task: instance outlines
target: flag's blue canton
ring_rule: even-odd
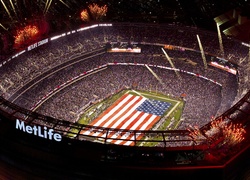
[[[170,103],[156,100],[152,100],[146,99],[141,105],[136,108],[137,111],[142,111],[149,114],[153,114],[158,116],[162,116],[166,110],[170,107],[171,104]]]

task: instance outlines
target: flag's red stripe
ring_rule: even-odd
[[[152,127],[160,118],[158,115],[145,129],[142,130],[148,130],[152,128]],[[140,140],[144,135],[145,134],[140,134],[136,139],[136,140]],[[129,145],[132,146],[134,145],[134,142],[133,142]]]
[[[116,128],[119,129],[129,120],[134,116],[135,113],[136,115],[137,111],[136,110],[132,112],[130,116],[125,119],[123,119],[125,120],[121,122]],[[126,129],[129,130],[130,125],[131,127],[134,126],[132,125],[136,123],[138,119],[140,119],[143,115],[145,113],[142,112],[139,114],[138,115],[132,122],[131,120],[131,123],[126,127],[122,129]],[[111,138],[113,134],[114,136],[115,132],[114,132],[112,133],[107,137],[110,138]],[[123,134],[122,131],[121,134]]]
[[[118,127],[113,127],[113,125],[123,117],[135,106],[142,100],[142,97],[139,97],[135,102],[125,109],[125,111],[121,114],[108,125],[109,128],[116,128]],[[125,104],[122,108],[121,107],[119,111],[116,112],[122,111],[120,110],[125,108]],[[137,96],[132,96],[135,97]]]
[[[126,105],[130,103],[130,101],[131,101],[135,98],[139,96],[132,96],[128,99],[129,100],[125,102],[122,106],[117,109],[116,110],[116,111],[105,119],[103,121],[99,126],[101,127],[105,127],[105,124],[110,120],[118,113],[122,110],[123,110]],[[126,108],[125,113],[121,113],[123,114],[116,119],[116,120],[125,115],[128,110]],[[141,97],[139,98],[137,98],[139,99],[134,102],[138,102],[136,104],[139,102],[137,101],[141,101],[139,100],[143,98]],[[113,126],[108,125],[107,128],[111,128]],[[133,104],[129,106],[129,108],[133,107]],[[95,132],[91,132],[90,135],[93,135],[94,133]]]
[[[116,106],[124,100],[128,95],[129,94],[126,94],[121,97],[121,98],[108,108],[106,108],[108,109],[103,112],[105,113],[103,113],[94,120],[93,119],[92,123],[89,124],[93,126],[95,125],[93,124],[95,124],[107,114],[113,109],[114,109],[115,105]],[[129,101],[125,102],[128,103],[128,102]]]
[[[151,114],[147,114],[149,115],[144,118],[146,119],[142,119],[144,120],[135,128],[133,129],[139,130],[139,126],[140,128],[144,123],[145,122],[149,120],[149,118],[153,115]],[[136,118],[134,122],[133,120],[133,124],[132,122],[128,127],[130,130],[133,126],[140,118]],[[132,138],[131,137],[131,135],[129,135],[126,139],[126,140],[124,141],[123,141],[120,143],[118,144],[123,144],[127,142],[128,141],[125,141],[128,139]],[[113,140],[110,142],[114,143],[118,140]]]
[[[119,145],[123,145],[128,142],[128,141],[129,140],[131,140],[130,142],[131,144],[135,142],[132,141],[131,138],[132,139],[133,138],[134,140],[134,134],[130,134],[126,139],[122,140],[121,144],[120,142]]]
[[[103,113],[90,123],[91,126],[95,126],[93,125],[95,124],[114,108],[116,106],[124,100],[129,94],[124,94],[121,98],[116,101],[113,105],[106,109]],[[83,130],[82,129],[81,134],[83,134],[88,130]],[[92,133],[91,134],[92,136]]]
[[[141,128],[149,119],[152,115],[149,117],[148,115],[147,118],[143,119],[145,120],[134,129],[139,130],[147,130],[151,128],[160,118],[161,117],[157,116],[150,122],[146,128],[142,129]],[[128,141],[125,141],[131,139],[135,135],[131,135],[127,137],[126,140],[125,140],[118,144],[123,145]],[[140,135],[135,139],[137,140],[141,139],[143,137],[143,133],[142,135]],[[132,140],[130,145],[133,145],[134,143]]]
[[[142,130],[147,130],[151,129],[154,124],[160,119],[160,116],[158,116],[144,129]]]
[[[103,113],[93,121],[90,125],[94,125],[93,126],[101,120],[103,120],[99,126],[102,127],[107,123],[118,113],[122,110],[123,111],[125,111],[121,114],[108,125],[106,126],[109,128],[115,128],[119,129],[121,128],[126,129],[128,130],[133,128],[133,130],[147,130],[151,128],[160,118],[160,116],[157,116],[145,127],[142,126],[152,117],[152,114],[149,114],[143,119],[140,118],[146,113],[142,112],[130,122],[127,126],[123,128],[122,126],[132,118],[137,112],[136,110],[127,115],[127,113],[141,101],[142,97],[138,99],[131,105],[125,109],[124,109],[126,105],[132,101],[136,96],[131,96],[122,106],[115,110],[115,112],[104,120],[103,117],[123,101],[128,95],[129,94],[125,94],[117,101],[111,106]],[[129,146],[134,145],[134,141],[127,141],[132,139],[134,139],[134,134],[129,134],[125,140],[124,138],[125,132],[122,132],[115,138],[120,139],[118,138],[123,138],[124,140],[111,140],[111,143],[116,143],[114,142],[120,141],[119,145],[125,145],[123,144],[131,145]],[[128,116],[122,120],[116,127],[112,127],[124,116]],[[117,132],[111,132],[108,136],[108,138],[110,138]],[[144,134],[140,134],[136,139],[138,140],[142,138]],[[140,119],[141,123],[136,126],[138,127],[133,127]],[[100,133],[95,136],[101,137],[104,133]],[[92,135],[95,133],[93,132],[88,135]],[[86,132],[85,131],[84,129],[81,133],[82,133]],[[144,127],[143,128],[143,129],[140,128]],[[129,142],[131,143],[126,143]]]
[[[122,106],[117,109],[116,110],[113,114],[108,117],[98,126],[103,127],[104,127],[105,124],[118,113],[124,108],[124,106],[125,106],[131,101],[135,98],[135,96],[131,96],[128,101],[126,101],[123,105],[123,106]],[[114,105],[113,109],[115,107]]]

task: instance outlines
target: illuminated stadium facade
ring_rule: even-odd
[[[47,175],[37,175],[43,177],[64,177],[79,178],[83,177],[108,179],[113,178],[122,178],[154,177],[158,175],[163,175],[167,177],[179,177],[190,175],[198,179],[205,176],[226,179],[235,178],[236,166],[243,163],[248,165],[245,160],[248,156],[248,129],[250,102],[250,95],[248,81],[248,60],[249,47],[242,43],[228,38],[223,38],[224,52],[220,52],[218,39],[215,34],[195,28],[170,25],[114,23],[112,24],[96,24],[44,39],[31,45],[9,58],[1,64],[0,71],[5,80],[1,82],[0,118],[1,148],[4,159],[14,164],[25,171],[36,175],[47,171]],[[184,101],[185,105],[182,116],[176,126],[169,125],[166,129],[162,130],[155,128],[155,124],[149,129],[130,128],[120,129],[112,126],[93,126],[89,124],[79,124],[79,117],[84,110],[102,100],[122,90],[147,91],[165,94]],[[202,55],[201,47],[197,40],[197,35],[200,37],[206,59]],[[157,121],[160,125],[165,118],[176,119],[170,115]],[[117,145],[112,141],[121,141],[130,145]],[[97,118],[109,105],[101,110],[91,120]],[[235,135],[230,138],[228,132]],[[95,173],[98,168],[99,174]]]

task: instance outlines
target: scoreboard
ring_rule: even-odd
[[[235,75],[237,74],[237,71],[238,65],[234,64],[235,63],[230,62],[227,60],[222,58],[216,57],[217,58],[211,57],[211,61],[208,64],[212,66],[220,69],[226,71]]]
[[[106,43],[106,51],[112,53],[117,53],[115,52],[124,53],[141,53],[141,48],[137,46],[139,45],[137,43],[123,42],[110,42]]]

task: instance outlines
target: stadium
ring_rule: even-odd
[[[199,179],[206,177],[218,179],[244,179],[249,169],[249,121],[250,95],[248,79],[249,75],[249,44],[223,35],[219,40],[217,33],[194,27],[175,24],[135,23],[118,22],[104,23],[89,23],[81,27],[58,33],[27,44],[0,63],[1,78],[0,89],[1,94],[0,105],[0,122],[1,160],[11,167],[16,167],[17,176],[5,171],[11,178],[57,179],[61,178],[76,179],[135,179],[142,178],[149,179],[157,177],[179,178],[188,177]]]

